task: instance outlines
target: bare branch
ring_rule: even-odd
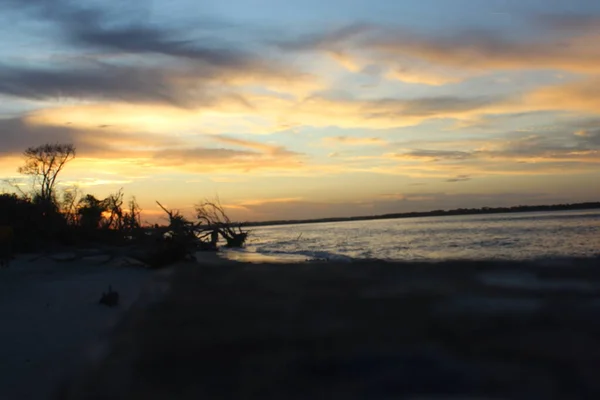
[[[242,247],[249,232],[242,231],[241,224],[237,224],[232,223],[220,201],[218,198],[214,201],[205,200],[204,202],[200,203],[195,206],[198,220],[207,224],[209,229],[217,230],[225,239],[229,247]]]
[[[25,158],[25,164],[18,168],[18,172],[23,174],[32,176],[34,187],[39,185],[39,189],[38,194],[42,200],[55,202],[54,195],[58,176],[64,167],[66,163],[74,158],[76,153],[75,147],[71,144],[47,144],[36,147],[31,147],[25,150],[23,154]]]

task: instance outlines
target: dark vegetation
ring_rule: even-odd
[[[583,210],[600,209],[600,202],[587,202],[583,203],[544,205],[537,205],[529,206],[523,205],[508,207],[463,208],[448,210],[435,210],[424,212],[416,212],[398,213],[378,215],[334,218],[327,218],[303,220],[283,220],[254,222],[245,223],[244,226],[259,226],[316,223],[331,222],[356,221],[369,220],[410,218],[444,216],[491,214],[512,213],[533,212],[554,211]]]
[[[197,221],[190,221],[177,211],[169,210],[157,202],[167,215],[169,224],[163,226],[143,224],[141,220],[141,210],[135,198],[126,199],[122,189],[102,199],[90,194],[84,193],[77,187],[58,189],[58,177],[65,167],[76,155],[75,146],[68,144],[47,144],[29,148],[23,153],[25,163],[17,171],[29,178],[31,189],[24,190],[21,182],[9,181],[16,193],[0,193],[0,226],[9,229],[12,233],[10,238],[2,238],[2,252],[50,252],[58,249],[100,246],[110,250],[110,256],[121,255],[137,259],[152,267],[161,267],[181,260],[193,258],[193,254],[198,250],[216,251],[219,235],[223,238],[227,246],[240,247],[244,245],[248,233],[242,230],[240,224],[233,223],[227,216],[220,203],[206,201],[197,206]]]

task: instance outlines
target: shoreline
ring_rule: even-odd
[[[102,398],[266,398],[311,398],[318,394],[336,398],[382,398],[424,395],[489,396],[505,398],[592,398],[600,396],[600,384],[595,379],[595,368],[600,360],[600,269],[597,260],[582,260],[541,266],[525,262],[463,261],[432,263],[385,263],[369,261],[353,263],[252,264],[208,258],[205,262],[180,264],[173,268],[169,291],[160,302],[129,313],[113,337],[108,357],[62,388],[58,399],[85,399],[85,393],[95,392]]]
[[[400,213],[365,216],[340,217],[300,220],[281,220],[269,221],[249,222],[241,225],[245,227],[264,227],[288,225],[297,225],[327,223],[362,221],[404,219],[435,217],[469,216],[473,215],[518,214],[528,213],[551,212],[586,211],[596,211],[600,210],[600,202],[592,202],[588,203],[581,203],[562,205],[548,205],[526,206],[502,207],[486,207],[478,209],[458,209]]]
[[[414,258],[400,259],[368,258],[362,258],[341,254],[329,253],[330,258],[323,256],[323,252],[319,252],[321,257],[312,257],[301,252],[297,253],[265,253],[236,249],[226,249],[216,252],[216,256],[220,259],[226,261],[254,263],[290,264],[319,263],[333,263],[348,264],[369,262],[395,264],[467,263],[474,263],[478,262],[487,263],[525,264],[546,265],[550,265],[558,263],[574,263],[585,264],[591,262],[598,262],[600,265],[600,250],[595,254],[588,256],[543,256],[527,258],[487,258],[483,257],[475,258],[471,257],[441,258],[418,259]]]

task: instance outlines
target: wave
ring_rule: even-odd
[[[239,261],[277,263],[289,263],[322,262],[347,263],[382,262],[386,263],[409,264],[476,264],[480,263],[491,264],[498,266],[521,265],[550,267],[557,266],[596,266],[600,260],[600,253],[586,256],[542,256],[527,258],[515,259],[500,257],[489,257],[485,258],[473,257],[451,257],[443,259],[437,258],[420,257],[398,258],[380,258],[370,257],[364,253],[357,257],[353,257],[326,251],[312,251],[306,250],[286,251],[257,248],[259,249],[230,249],[222,253],[225,258]]]
[[[326,251],[298,250],[289,251],[273,250],[258,247],[255,252],[271,256],[296,257],[305,257],[307,261],[326,261],[347,262],[351,262],[356,260],[355,258],[345,255]]]
[[[356,258],[341,254],[325,251],[297,250],[286,251],[278,250],[274,250],[267,248],[258,247],[250,249],[229,249],[224,254],[225,258],[240,260],[248,260],[260,258],[261,255],[265,260],[269,260],[284,262],[317,262],[321,261],[330,262],[353,262],[361,260],[363,258]]]

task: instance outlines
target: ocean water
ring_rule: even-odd
[[[600,210],[584,211],[566,211],[432,217],[288,225],[252,228],[246,249],[223,251],[221,255],[229,259],[252,261],[304,261],[319,260],[352,261],[358,259],[379,259],[391,261],[431,261],[465,259],[521,260],[565,258],[600,257]]]

